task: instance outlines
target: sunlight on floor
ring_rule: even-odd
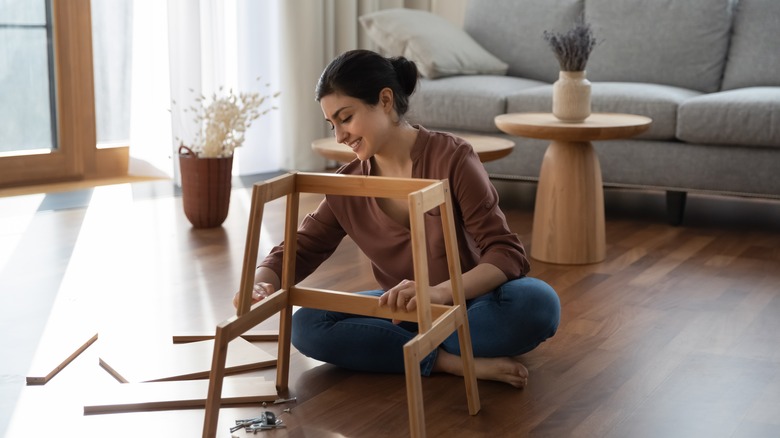
[[[42,194],[34,195],[12,197],[0,199],[0,271],[1,273],[11,256],[16,250],[19,243],[24,235],[35,215],[45,196]]]
[[[110,327],[118,331],[131,330],[140,336],[137,318],[144,318],[147,330],[166,330],[169,319],[165,316],[170,310],[165,287],[173,282],[179,275],[173,262],[175,248],[169,245],[161,245],[160,242],[168,242],[178,233],[174,198],[134,201],[130,184],[96,188],[84,221],[84,235],[80,236],[73,258],[81,263],[69,271],[73,280],[72,286],[90,294],[89,301],[99,303],[104,320],[100,325],[103,331]],[[123,309],[118,314],[114,309]],[[95,253],[104,255],[96,258]]]

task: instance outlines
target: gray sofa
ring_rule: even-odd
[[[643,114],[655,121],[648,131],[632,139],[593,143],[599,156],[605,186],[645,188],[667,191],[670,222],[681,222],[687,192],[698,192],[780,199],[780,0],[470,0],[466,7],[463,30],[483,48],[507,65],[506,74],[460,74],[423,78],[411,102],[410,119],[429,128],[504,136],[516,142],[516,147],[510,156],[485,164],[493,179],[536,181],[547,142],[504,135],[495,126],[494,117],[503,113],[551,111],[551,84],[558,78],[559,66],[543,36],[543,31],[567,31],[582,13],[600,42],[593,51],[587,66],[587,77],[592,83],[592,111]]]

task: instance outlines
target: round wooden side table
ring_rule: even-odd
[[[636,115],[608,113],[594,113],[581,123],[569,123],[560,121],[550,113],[512,113],[496,116],[495,121],[498,128],[507,134],[552,141],[545,153],[541,167],[535,206],[532,235],[531,256],[540,261],[561,264],[588,264],[603,261],[606,255],[606,245],[603,191],[600,165],[591,141],[628,138],[647,130],[652,122],[650,118]]]
[[[483,163],[499,159],[510,154],[515,144],[510,140],[493,136],[453,133],[469,142]],[[337,142],[333,136],[316,140],[312,144],[312,149],[316,152],[328,159],[334,160],[343,163],[347,163],[356,158],[355,153],[346,145]]]

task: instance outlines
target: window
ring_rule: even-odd
[[[54,101],[56,103],[53,68],[52,32],[49,1],[0,0],[0,97],[0,143],[0,152],[5,154],[42,149],[57,149]]]
[[[6,186],[121,175],[127,172],[128,148],[97,149],[96,134],[90,8],[90,0],[0,0],[0,102],[0,187]]]

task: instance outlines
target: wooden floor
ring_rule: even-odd
[[[494,382],[479,382],[482,410],[477,416],[468,416],[462,379],[440,374],[423,380],[428,435],[435,437],[574,436],[601,437],[780,437],[780,202],[690,195],[683,227],[666,225],[663,194],[632,191],[606,190],[607,260],[587,266],[561,266],[532,261],[532,275],[548,282],[558,291],[564,309],[558,334],[524,357],[530,372],[529,386],[522,391]],[[223,227],[210,230],[192,230],[181,211],[181,199],[155,182],[101,186],[78,195],[73,207],[40,194],[0,198],[0,359],[0,434],[7,429],[7,436],[119,436],[199,437],[204,411],[193,410],[82,416],[83,399],[95,388],[119,384],[96,363],[101,348],[170,341],[170,334],[198,331],[210,333],[216,324],[232,314],[231,298],[238,285],[249,203],[248,189],[234,188],[229,218]],[[409,435],[403,375],[352,373],[293,353],[290,393],[298,402],[270,407],[287,426],[286,430],[261,432],[268,437],[395,437]],[[23,386],[24,376],[41,337],[67,334],[67,316],[95,326],[100,339],[45,386]],[[366,261],[348,240],[306,284],[348,291],[375,287]],[[534,184],[496,182],[511,227],[530,248]],[[281,239],[282,203],[267,207],[261,254]],[[229,438],[228,426],[236,419],[259,414],[261,406],[222,409],[219,434]],[[315,207],[317,197],[305,197],[305,212]],[[252,373],[273,379],[274,369]],[[262,347],[275,354],[274,343],[260,343]]]

